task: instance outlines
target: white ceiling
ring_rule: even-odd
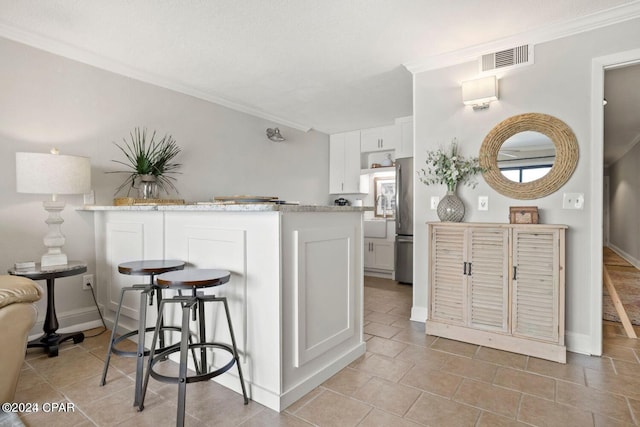
[[[271,120],[275,123],[305,130],[311,128],[328,133],[393,123],[394,118],[412,115],[412,76],[403,65],[445,56],[450,53],[494,42],[611,8],[637,2],[629,0],[335,0],[193,0],[188,2],[175,0],[0,0],[0,35],[103,68],[209,100]]]

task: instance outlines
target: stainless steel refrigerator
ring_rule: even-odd
[[[413,177],[413,158],[406,158],[396,159],[396,206],[395,221],[396,225],[395,246],[395,280],[402,283],[413,284]]]

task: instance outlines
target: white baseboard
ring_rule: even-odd
[[[411,310],[411,316],[410,320],[418,322],[425,323],[428,315],[428,311],[426,307],[414,306],[413,306]]]
[[[567,331],[565,331],[565,344],[567,348],[567,351],[581,354],[597,356],[601,356],[601,354],[592,354],[592,340],[591,336],[584,334],[579,334]]]
[[[63,333],[81,331],[102,326],[98,312],[95,306],[90,306],[58,313],[57,316],[58,322],[60,326],[57,332]],[[44,316],[41,319],[40,314],[35,324],[29,333],[29,339],[36,338],[43,334]]]
[[[609,243],[608,247],[618,254],[621,257],[638,269],[640,269],[640,260],[637,259],[620,248],[613,244]]]

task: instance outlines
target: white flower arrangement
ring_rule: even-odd
[[[473,180],[473,176],[485,171],[479,166],[479,160],[476,156],[466,159],[458,153],[458,146],[457,139],[454,138],[449,149],[445,150],[441,148],[435,151],[427,151],[426,168],[421,169],[418,173],[420,181],[427,185],[438,184],[446,184],[448,191],[454,191],[459,183],[462,183],[473,188],[477,185],[477,181]]]

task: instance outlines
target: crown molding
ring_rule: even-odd
[[[531,44],[538,44],[605,27],[640,17],[640,1],[633,2],[560,23],[549,25],[530,31],[521,33],[516,35],[438,55],[431,56],[422,60],[407,63],[403,64],[407,70],[414,74],[455,65],[476,60],[481,56],[488,53],[508,49],[518,45]]]
[[[69,44],[64,42],[46,37],[36,33],[16,28],[4,22],[0,22],[0,36],[38,49],[120,75],[190,96],[226,107],[233,110],[267,120],[295,129],[305,132],[311,131],[311,126],[291,121],[256,108],[233,101],[180,82],[166,78],[154,73],[138,69],[112,59]]]

